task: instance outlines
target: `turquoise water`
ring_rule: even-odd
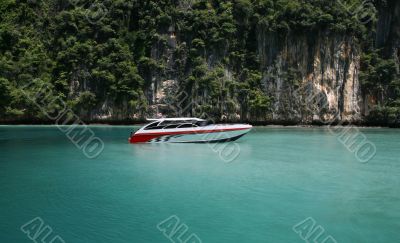
[[[61,132],[54,127],[16,126],[0,126],[0,242],[33,242],[19,228],[27,222],[38,217],[66,242],[172,242],[156,228],[160,222],[173,215],[188,227],[187,235],[196,234],[202,242],[305,242],[291,227],[310,217],[325,230],[324,235],[331,236],[338,242],[400,242],[400,130],[380,129],[360,129],[376,147],[376,156],[367,163],[360,163],[355,156],[325,128],[259,128],[236,142],[240,149],[240,155],[230,163],[223,162],[217,148],[204,144],[155,144],[133,145],[126,143],[131,127],[91,127],[95,134],[105,142],[104,151],[95,159],[89,159]]]

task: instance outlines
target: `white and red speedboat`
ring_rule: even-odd
[[[247,133],[252,129],[252,126],[247,124],[209,124],[206,120],[195,118],[164,118],[160,119],[148,119],[150,123],[141,128],[128,138],[130,143],[148,143],[146,142],[155,143],[161,142],[178,143],[210,143],[235,141]]]

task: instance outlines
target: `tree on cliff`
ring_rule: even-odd
[[[320,31],[341,36],[354,36],[363,54],[361,78],[363,86],[363,91],[372,95],[381,94],[380,107],[388,107],[389,112],[396,113],[399,99],[398,63],[380,53],[371,40],[376,30],[376,20],[383,13],[373,13],[371,21],[367,22],[355,15],[358,6],[364,4],[362,0],[342,1],[318,0],[237,0],[228,1],[208,0],[179,1],[175,0],[117,0],[113,1],[55,0],[2,0],[0,5],[0,117],[4,120],[39,118],[41,114],[33,106],[25,104],[23,94],[17,90],[36,79],[54,86],[54,95],[61,99],[75,112],[84,118],[93,119],[93,114],[112,114],[111,118],[120,119],[131,118],[134,112],[145,116],[148,108],[154,103],[154,95],[161,79],[175,78],[180,90],[187,92],[194,101],[212,109],[212,113],[217,119],[225,114],[240,113],[243,119],[264,119],[270,111],[274,97],[266,91],[263,82],[266,72],[261,65],[258,41],[260,31],[278,35],[283,41],[288,34],[305,34],[311,39]],[[300,70],[293,64],[287,63],[286,68],[293,73],[304,73],[309,70]],[[256,83],[250,74],[260,75]],[[379,1],[379,7],[390,2]],[[293,87],[299,84],[289,82]]]

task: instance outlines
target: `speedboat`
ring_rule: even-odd
[[[163,118],[159,119],[148,119],[149,123],[130,135],[129,142],[132,143],[159,143],[163,142],[172,143],[211,143],[235,141],[249,132],[252,128],[252,126],[247,124],[211,124],[206,120],[195,118]]]

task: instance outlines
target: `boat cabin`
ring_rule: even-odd
[[[166,118],[162,119],[149,119],[149,121],[153,121],[147,125],[142,129],[144,130],[168,129],[185,128],[200,127],[205,126],[209,124],[209,122],[205,120],[196,118]]]

